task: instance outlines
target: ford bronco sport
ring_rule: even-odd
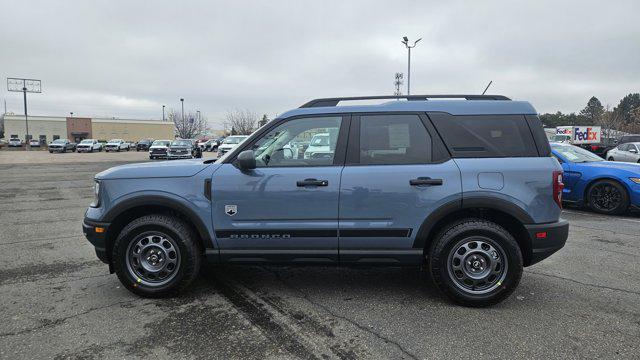
[[[424,266],[439,289],[454,301],[467,306],[484,306],[497,303],[512,293],[520,281],[523,267],[537,263],[563,247],[568,235],[568,223],[561,219],[562,168],[550,154],[550,148],[535,110],[529,103],[495,95],[429,95],[401,97],[373,97],[316,99],[273,120],[218,160],[195,160],[127,165],[112,168],[95,175],[95,199],[87,211],[83,224],[84,232],[99,257],[130,291],[142,296],[154,297],[175,294],[189,285],[197,275],[203,261],[213,264],[271,264]],[[327,137],[323,156],[294,156],[292,144],[308,144],[318,133]],[[394,100],[376,105],[338,106],[341,101],[385,99]]]

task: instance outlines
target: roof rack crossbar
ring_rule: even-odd
[[[502,95],[480,95],[472,94],[470,95],[399,95],[401,96],[394,95],[349,97],[326,98],[314,99],[304,104],[299,108],[324,107],[331,107],[335,106],[342,101],[375,100],[384,99],[405,99],[409,101],[422,101],[432,99],[454,98],[470,100],[511,100],[507,97]]]

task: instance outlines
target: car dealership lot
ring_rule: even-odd
[[[459,307],[441,297],[425,275],[412,269],[376,268],[361,269],[248,267],[219,269],[202,275],[192,289],[178,298],[157,300],[141,299],[126,291],[94,254],[92,247],[83,237],[80,223],[91,196],[92,175],[118,163],[148,160],[148,152],[76,154],[54,154],[35,152],[0,152],[0,327],[0,358],[86,358],[143,356],[205,358],[436,358],[460,356],[467,358],[593,357],[634,358],[640,349],[640,235],[640,216],[634,214],[621,217],[603,216],[571,208],[562,215],[571,221],[570,236],[565,247],[551,258],[524,271],[521,284],[507,301],[491,308],[473,309]]]

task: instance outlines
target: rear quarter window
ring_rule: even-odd
[[[530,128],[524,115],[468,115],[462,116],[443,113],[430,113],[429,116],[453,157],[462,158],[471,158],[478,157],[482,158],[495,157],[535,157],[539,156]]]

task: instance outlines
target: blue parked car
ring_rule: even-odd
[[[588,207],[597,212],[605,214],[622,214],[630,208],[640,208],[640,164],[606,161],[594,154],[579,147],[567,144],[553,143],[551,145],[553,154],[561,164],[564,171],[564,180],[563,201]]]
[[[561,218],[562,169],[552,154],[536,111],[529,103],[491,95],[404,96],[408,101],[398,101],[397,96],[317,99],[277,117],[214,162],[210,160],[186,160],[118,166],[95,175],[95,199],[86,213],[82,229],[97,253],[127,289],[142,296],[155,297],[175,294],[193,282],[203,261],[221,265],[271,264],[413,266],[427,268],[439,289],[456,302],[469,306],[493,305],[509,296],[519,283],[524,267],[537,263],[565,246],[569,224]],[[298,145],[307,143],[322,133],[322,151],[307,157]],[[391,99],[379,105],[339,106],[345,100]]]

